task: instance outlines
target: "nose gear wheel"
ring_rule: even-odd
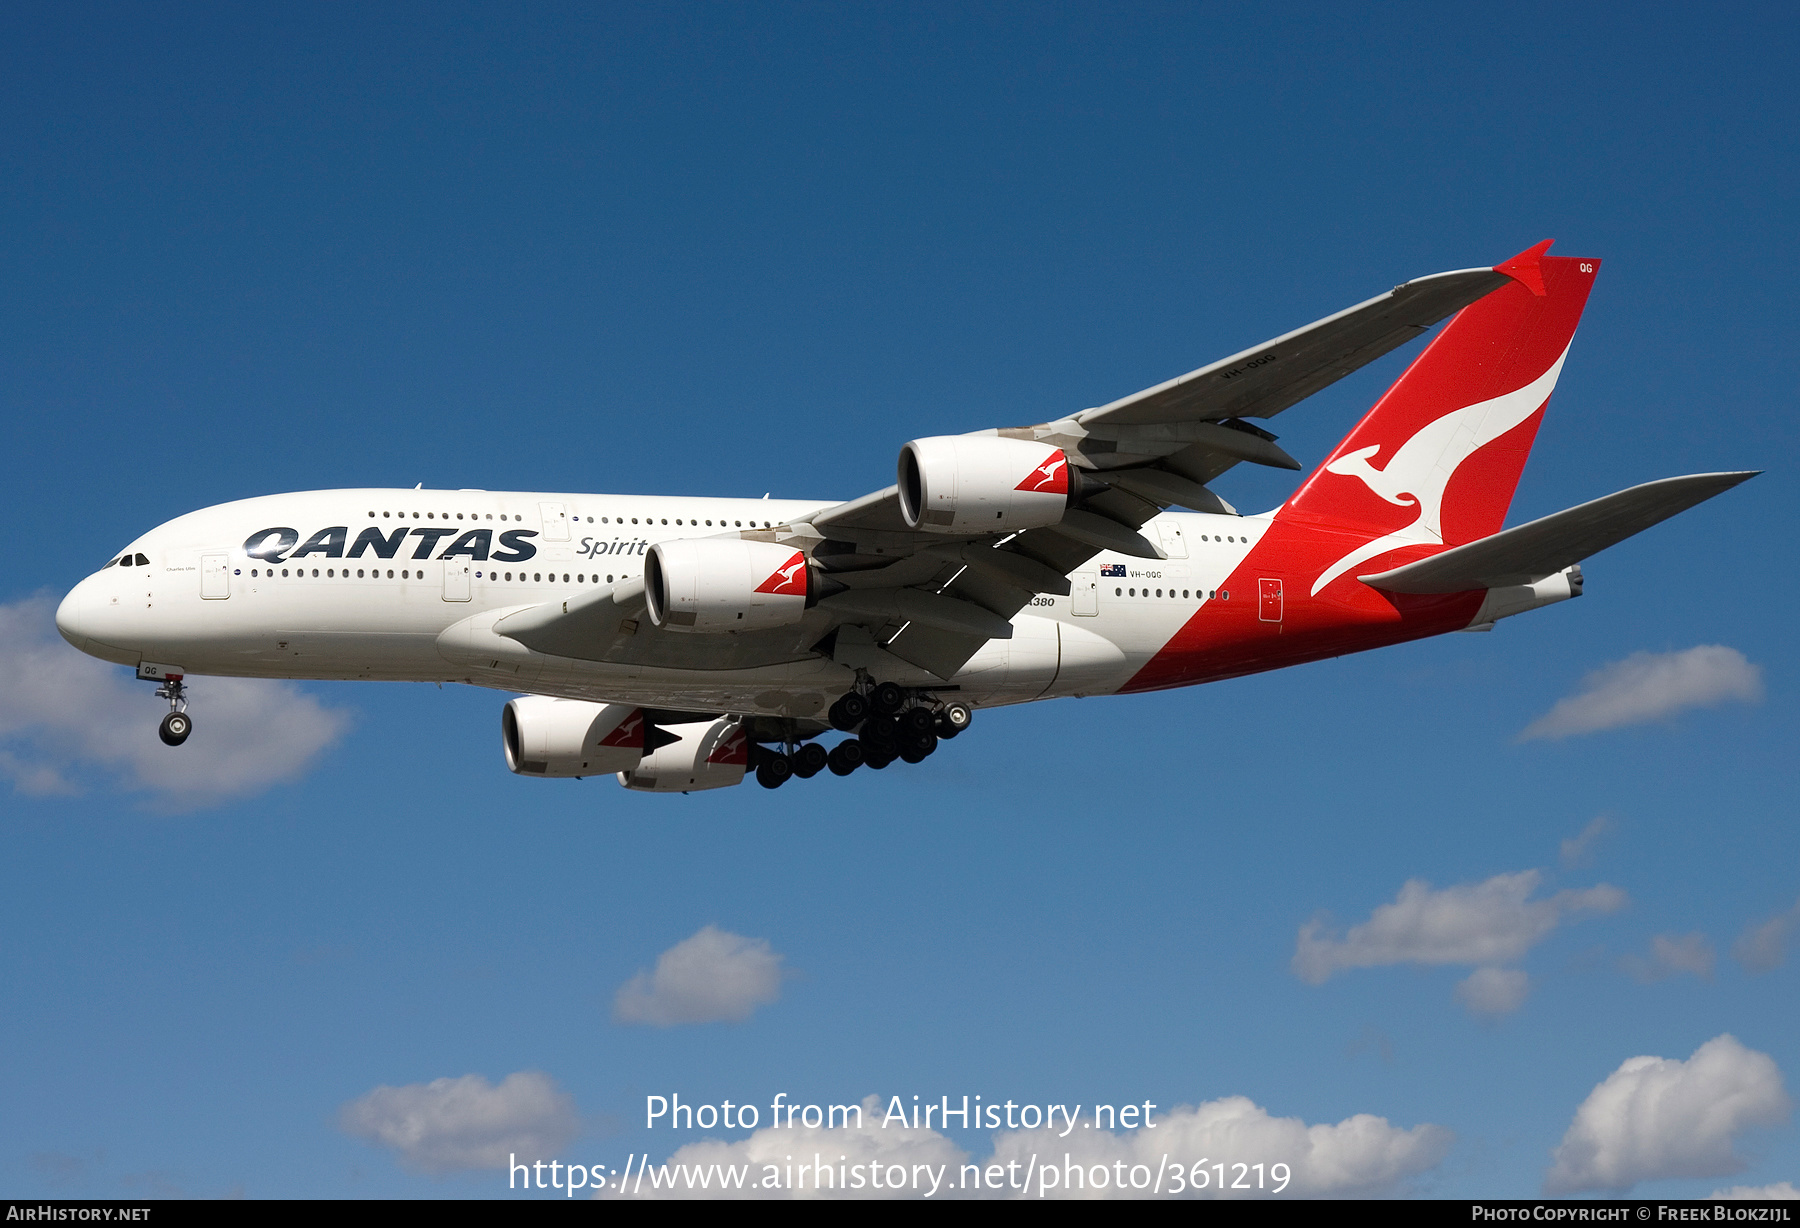
[[[167,675],[155,693],[157,697],[167,699],[171,710],[161,721],[158,732],[161,741],[171,747],[178,746],[186,741],[192,730],[192,720],[186,713],[187,701],[186,690],[182,675]]]
[[[159,737],[167,745],[172,747],[181,745],[191,733],[192,722],[185,712],[172,711],[164,717],[159,727]]]

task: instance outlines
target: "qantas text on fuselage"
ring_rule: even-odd
[[[84,652],[134,668],[170,701],[162,739],[176,746],[189,735],[189,679],[201,675],[453,681],[521,693],[502,710],[504,760],[521,775],[615,775],[631,789],[684,792],[740,783],[750,772],[762,783],[919,761],[965,730],[978,708],[1191,685],[1493,623],[1582,593],[1582,560],[1753,475],[1743,472],[1663,478],[1506,530],[1508,504],[1569,351],[1599,262],[1549,257],[1543,243],[1502,265],[1423,277],[1294,332],[1119,401],[1033,426],[915,439],[901,448],[895,485],[848,502],[374,489],[274,495],[203,509],[151,530],[69,594],[56,614],[61,633]],[[1421,355],[1280,508],[1242,516],[1210,488],[1236,463],[1300,467],[1256,424],[1448,317]]]

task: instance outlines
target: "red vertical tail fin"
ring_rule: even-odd
[[[1326,568],[1312,588],[1315,593],[1362,562],[1407,546],[1459,545],[1499,531],[1587,299],[1599,261],[1547,256],[1548,240],[1495,268],[1513,280],[1459,312],[1277,514],[1283,518],[1306,519],[1368,536],[1369,540]]]

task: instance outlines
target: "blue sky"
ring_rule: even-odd
[[[15,653],[59,595],[144,529],[193,508],[264,492],[372,485],[848,498],[885,484],[909,437],[1041,421],[1134,391],[1427,273],[1496,262],[1539,240],[1607,260],[1513,508],[1514,523],[1650,478],[1749,467],[1767,475],[1591,561],[1586,596],[1499,627],[1201,689],[994,711],[923,766],[677,798],[507,775],[497,739],[501,694],[413,685],[311,684],[267,710],[304,713],[315,742],[275,723],[255,745],[268,779],[199,805],[146,785],[138,759],[87,755],[54,687],[8,703],[0,737],[13,787],[0,810],[0,1185],[9,1195],[495,1196],[505,1178],[480,1166],[426,1173],[341,1127],[340,1110],[378,1087],[542,1071],[580,1120],[564,1159],[613,1165],[693,1140],[640,1127],[644,1096],[852,1102],[868,1094],[1193,1104],[1244,1095],[1278,1118],[1442,1126],[1455,1140],[1385,1190],[1465,1197],[1534,1195],[1584,1099],[1632,1056],[1683,1060],[1723,1033],[1800,1080],[1800,969],[1750,970],[1731,945],[1796,902],[1794,573],[1795,18],[1783,6],[1663,7],[974,6],[243,7],[13,6],[0,19],[0,462],[18,543],[0,588]],[[1466,965],[1352,967],[1315,986],[1290,969],[1301,927],[1323,913],[1354,927],[1417,878],[1441,889],[1537,869],[1536,899],[1610,883],[1629,904],[1565,918],[1516,962],[1532,983],[1523,1006],[1483,1020],[1457,1003]],[[1608,662],[1725,645],[1756,668],[1762,697],[1557,741],[1516,736]],[[618,987],[706,925],[767,942],[787,975],[748,1020],[653,1027],[614,1021]],[[1734,1136],[1741,1173],[1682,1177],[1642,1168],[1636,1191],[1678,1197],[1800,1179],[1800,1137],[1775,1108]],[[1270,422],[1294,456],[1315,463],[1417,351],[1404,349]],[[1656,937],[1702,934],[1714,969],[1642,982]],[[1248,510],[1278,503],[1293,476],[1234,470],[1218,489]],[[153,740],[150,686],[83,683]],[[1563,868],[1559,847],[1605,815],[1584,864]],[[32,788],[20,762],[56,770],[66,788]]]

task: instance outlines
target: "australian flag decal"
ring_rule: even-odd
[[[1127,574],[1126,564],[1121,563],[1103,565],[1100,569],[1100,576],[1108,578],[1124,578]]]

